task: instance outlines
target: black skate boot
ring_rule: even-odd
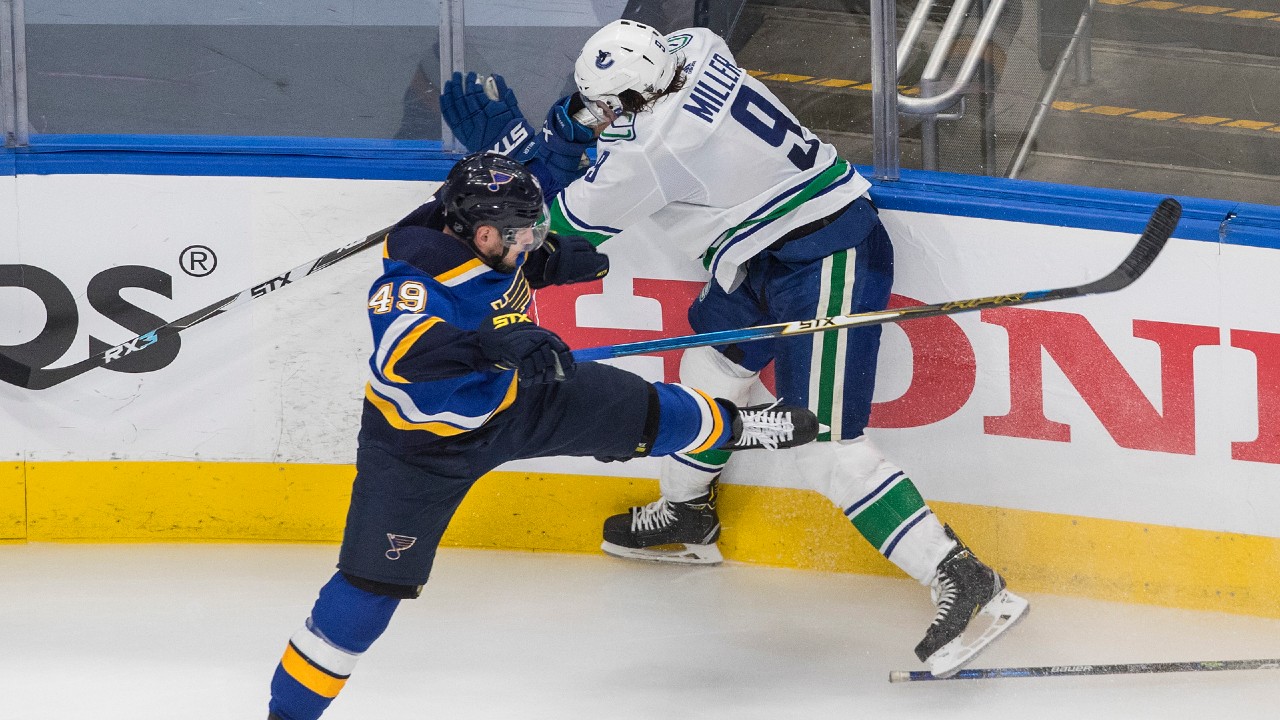
[[[715,508],[717,483],[714,479],[707,494],[686,502],[670,502],[663,498],[644,506],[631,508],[629,512],[608,517],[604,524],[602,550],[606,553],[617,557],[685,564],[719,564],[723,558],[716,544],[721,528]]]
[[[772,450],[790,448],[812,442],[823,429],[814,413],[805,407],[781,405],[779,400],[772,403],[739,408],[721,398],[717,400],[732,409],[732,442],[719,448],[725,450],[736,450],[763,448]]]
[[[917,657],[928,665],[934,677],[947,677],[959,671],[989,644],[1023,617],[1029,606],[1026,600],[1008,591],[1002,577],[975,557],[948,526],[944,526],[946,532],[957,544],[940,563],[931,584],[933,600],[937,607],[937,614],[923,640],[914,648]]]

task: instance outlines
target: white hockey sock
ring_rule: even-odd
[[[932,580],[936,567],[955,544],[946,534],[941,523],[924,501],[914,484],[900,468],[888,461],[868,438],[863,436],[854,440],[812,443],[789,451],[796,453],[799,477],[838,506],[862,536],[884,556],[917,581],[926,584]]]

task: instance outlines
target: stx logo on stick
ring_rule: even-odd
[[[837,327],[836,318],[829,317],[810,320],[798,321],[796,324],[797,329],[806,330],[824,327]]]
[[[260,297],[266,294],[291,283],[290,277],[292,270],[269,281],[253,287],[250,292],[253,298]]]

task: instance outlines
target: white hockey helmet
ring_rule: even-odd
[[[626,90],[636,90],[647,100],[666,89],[676,74],[677,57],[668,53],[664,37],[650,26],[629,20],[617,20],[601,28],[585,44],[575,64],[575,80],[580,93],[585,100],[605,103],[616,110],[622,106],[618,96]]]

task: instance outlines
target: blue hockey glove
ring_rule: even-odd
[[[535,134],[520,110],[514,93],[499,74],[484,78],[471,71],[464,77],[456,71],[446,84],[440,99],[441,114],[453,133],[469,151],[493,150],[522,162],[532,157],[536,149],[534,141]]]
[[[551,106],[546,119],[546,127],[550,129],[554,135],[565,142],[588,145],[595,141],[596,137],[594,129],[586,126],[574,119],[574,115],[584,109],[584,104],[579,94],[575,93],[558,101]]]
[[[555,179],[556,187],[564,187],[583,174],[589,164],[582,162],[585,150],[596,142],[595,130],[585,126],[573,119],[573,114],[583,106],[577,92],[554,103],[548,112],[543,129],[540,146],[535,157],[547,166],[547,170]]]
[[[610,269],[608,256],[598,251],[590,241],[580,236],[550,234],[540,248],[530,253],[522,267],[531,287],[537,289],[552,285],[564,285],[600,279],[607,275]]]
[[[521,386],[564,381],[573,378],[575,365],[571,350],[556,334],[535,324],[524,314],[511,311],[499,311],[485,319],[477,329],[477,338],[481,353],[486,360],[501,369],[516,369]]]

